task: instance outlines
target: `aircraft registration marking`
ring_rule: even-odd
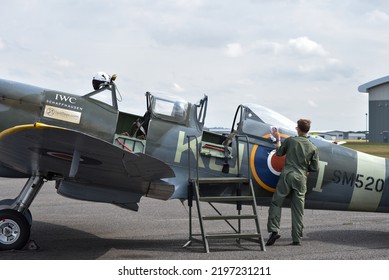
[[[359,189],[364,189],[370,191],[382,192],[384,187],[385,182],[384,179],[378,178],[378,179],[372,176],[367,176],[363,174],[348,173],[348,172],[340,170],[334,170],[333,175],[332,182],[345,186],[355,187]]]
[[[60,120],[77,124],[81,123],[80,122],[81,117],[82,113],[80,112],[75,111],[57,107],[49,105],[45,105],[44,114],[43,116],[48,118]]]

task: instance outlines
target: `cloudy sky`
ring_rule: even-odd
[[[343,130],[365,130],[368,99],[367,93],[358,93],[358,85],[389,75],[388,63],[389,59],[389,1],[365,0],[173,0],[113,0],[107,1],[93,0],[14,0],[2,2],[0,12],[0,78],[8,79],[81,95],[92,91],[91,79],[98,70],[118,74],[117,84],[123,97],[119,107],[123,111],[141,114],[145,111],[144,92],[153,90],[168,92],[181,96],[191,102],[196,102],[206,94],[209,98],[208,114],[206,123],[208,127],[221,126],[230,128],[237,105],[241,103],[256,103],[273,109],[293,120],[303,117],[312,119],[314,130],[338,129]]]

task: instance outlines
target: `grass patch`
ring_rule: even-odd
[[[389,143],[372,143],[361,141],[348,141],[347,143],[343,144],[343,146],[362,152],[369,154],[378,156],[386,158],[389,158]]]

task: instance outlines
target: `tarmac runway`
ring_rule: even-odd
[[[290,235],[291,223],[289,209],[283,209],[281,237],[273,246],[266,247],[266,251],[261,251],[260,244],[243,240],[240,244],[231,239],[219,240],[210,240],[210,253],[206,255],[202,244],[196,242],[186,248],[182,248],[189,238],[187,203],[182,204],[179,200],[165,201],[143,198],[138,212],[129,211],[110,204],[88,202],[69,199],[58,195],[51,181],[45,184],[30,208],[33,218],[31,237],[39,246],[39,250],[0,251],[0,260],[206,260],[365,260],[375,259],[384,260],[389,259],[389,215],[384,213],[345,212],[317,210],[306,210],[303,246],[289,246],[292,240]],[[0,199],[13,198],[18,194],[26,180],[0,178]],[[266,242],[268,235],[266,231],[267,207],[258,207],[262,231]],[[221,230],[225,225],[214,223],[207,225],[208,231]],[[198,233],[198,219],[193,223]]]

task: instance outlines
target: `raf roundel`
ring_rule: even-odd
[[[272,148],[255,145],[252,150],[250,158],[250,165],[253,177],[256,182],[263,188],[271,192],[275,192],[275,188],[279,178],[280,174],[285,162],[285,156],[280,157],[275,155],[275,150]]]
[[[276,156],[275,154],[276,150],[272,150],[269,154],[267,158],[267,164],[270,171],[274,174],[278,176],[280,175],[283,167],[285,163],[285,156]]]

